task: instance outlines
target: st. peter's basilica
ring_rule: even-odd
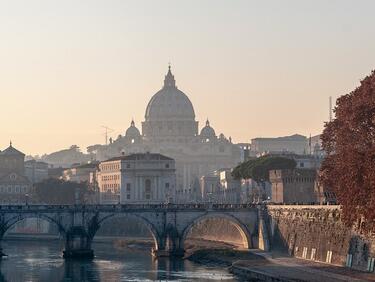
[[[240,147],[232,143],[231,138],[226,138],[223,134],[217,135],[214,129],[207,120],[204,127],[199,131],[199,123],[195,118],[194,107],[186,94],[177,88],[175,79],[169,67],[162,89],[153,95],[146,108],[145,119],[142,123],[142,134],[132,120],[124,136],[120,135],[115,141],[111,139],[109,144],[96,147],[96,158],[101,161],[124,154],[151,152],[152,153],[159,153],[175,159],[176,163],[176,186],[177,198],[184,199],[188,198],[193,201],[200,198],[199,180],[201,176],[209,174],[216,170],[233,167],[239,163],[241,158],[241,151]]]

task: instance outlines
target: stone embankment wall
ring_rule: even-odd
[[[373,267],[375,255],[375,235],[362,234],[354,229],[346,227],[341,220],[341,211],[339,206],[295,206],[269,205],[267,208],[268,214],[267,223],[269,239],[272,250],[283,250],[296,257],[345,266],[351,267],[356,269],[373,271]]]

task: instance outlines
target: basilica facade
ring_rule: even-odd
[[[199,121],[196,121],[194,107],[186,94],[177,88],[175,79],[169,66],[163,87],[153,95],[146,108],[145,119],[141,125],[141,133],[132,120],[124,135],[119,135],[117,139],[111,140],[109,144],[94,147],[97,160],[102,161],[115,157],[137,153],[144,153],[148,152],[161,154],[174,159],[176,168],[176,201],[184,202],[189,201],[193,202],[201,199],[200,178],[218,169],[231,168],[238,164],[241,159],[241,151],[240,147],[232,143],[231,138],[226,138],[223,133],[218,135],[208,120],[199,131]]]

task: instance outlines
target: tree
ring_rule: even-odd
[[[375,72],[373,71],[371,75],[362,80],[360,86],[350,93],[342,96],[338,99],[334,110],[335,114],[335,118],[333,121],[326,123],[324,131],[321,138],[323,148],[327,154],[322,164],[320,181],[326,186],[331,188],[335,191],[338,200],[342,207],[344,221],[349,225],[360,224],[363,229],[367,231],[374,230],[375,214]]]
[[[234,168],[232,172],[232,176],[237,179],[252,179],[257,182],[269,181],[269,171],[279,169],[293,169],[297,166],[295,160],[288,158],[277,156],[272,156],[268,155],[257,158],[251,159],[248,161],[241,164]]]
[[[58,179],[51,178],[43,181],[39,183],[35,184],[34,190],[33,197],[35,201],[46,204],[76,204],[76,193],[78,193],[80,203],[83,203],[86,194],[89,193],[88,186],[86,182],[80,183],[71,182]]]

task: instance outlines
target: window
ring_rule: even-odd
[[[129,192],[131,191],[131,183],[127,183],[126,186],[126,191]]]
[[[168,189],[169,189],[170,185],[168,182],[166,183],[165,184],[165,188]]]
[[[146,200],[150,200],[151,198],[151,181],[150,179],[146,179],[145,182],[145,198]]]
[[[168,169],[170,167],[169,163],[164,166]]]
[[[131,168],[131,166],[132,165],[128,164],[127,163],[126,168]]]

